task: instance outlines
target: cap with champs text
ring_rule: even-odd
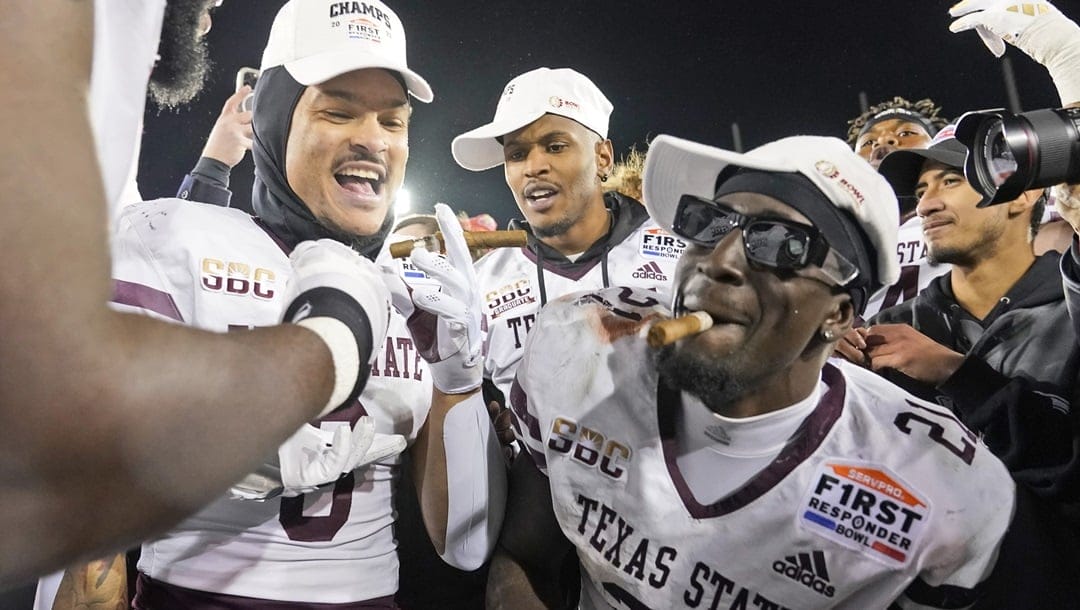
[[[460,135],[452,141],[452,154],[458,164],[467,170],[482,171],[504,163],[503,147],[496,139],[526,126],[546,114],[554,114],[574,120],[600,136],[606,138],[613,105],[592,81],[577,71],[567,68],[552,69],[543,67],[517,76],[507,84],[498,103],[492,122]]]
[[[275,18],[262,58],[261,70],[282,65],[296,81],[305,86],[316,85],[351,71],[368,68],[380,68],[400,73],[410,93],[420,102],[429,102],[434,98],[430,85],[420,76],[408,68],[406,57],[406,38],[403,24],[396,14],[380,1],[289,0],[280,10]]]
[[[863,235],[851,235],[849,241],[863,240],[874,250],[859,256],[848,254],[853,263],[859,264],[858,258],[867,258],[875,281],[871,291],[895,283],[899,276],[896,248],[899,217],[896,199],[888,183],[840,139],[820,136],[794,136],[771,142],[742,154],[666,135],[659,135],[650,143],[643,175],[643,197],[651,218],[669,232],[673,227],[676,209],[682,195],[687,194],[711,200],[721,185],[718,181],[722,174],[732,175],[739,169],[799,174],[810,181],[836,209],[845,214]],[[822,215],[809,206],[822,205],[815,202],[785,202],[813,220]],[[838,238],[825,234],[831,246],[842,253],[864,250],[853,243],[837,243]]]

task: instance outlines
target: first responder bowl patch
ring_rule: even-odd
[[[874,464],[825,461],[819,465],[800,507],[798,518],[800,525],[808,531],[865,554],[887,565],[898,567],[907,563],[924,531],[930,515],[930,507],[925,497],[886,468]]]

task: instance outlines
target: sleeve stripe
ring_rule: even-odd
[[[179,322],[184,322],[183,318],[172,296],[168,293],[140,284],[119,280],[114,280],[112,301],[118,304],[142,308]]]
[[[539,427],[539,422],[532,414],[528,412],[527,403],[527,396],[516,378],[511,386],[510,397],[510,403],[512,411],[515,417],[525,424],[532,439],[538,442],[542,442],[542,439]]]

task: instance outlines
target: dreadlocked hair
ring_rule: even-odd
[[[941,109],[932,99],[926,98],[913,102],[896,95],[892,100],[883,102],[873,106],[857,117],[848,121],[847,139],[849,146],[854,147],[862,129],[873,116],[883,111],[897,109],[912,111],[922,115],[938,130],[944,127],[949,123],[948,119],[938,116]]]
[[[637,150],[636,145],[630,148],[629,152],[613,165],[609,179],[605,186],[605,190],[614,191],[640,202],[642,201],[642,179],[645,157],[645,152]]]

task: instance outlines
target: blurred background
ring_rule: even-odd
[[[504,86],[514,76],[539,66],[575,68],[590,77],[614,103],[610,132],[618,156],[663,132],[727,148],[750,148],[776,138],[799,133],[845,137],[847,120],[861,113],[860,92],[870,106],[898,94],[912,100],[932,96],[949,119],[971,109],[1009,106],[1001,61],[991,56],[974,33],[950,34],[947,11],[951,3],[932,0],[903,3],[886,0],[851,0],[723,2],[649,2],[639,1],[550,2],[386,0],[405,22],[410,66],[426,78],[436,92],[433,104],[415,104],[411,135],[411,154],[398,213],[429,211],[437,200],[473,214],[488,212],[503,226],[518,213],[500,168],[474,174],[457,166],[449,154],[452,137],[489,121]],[[174,195],[181,178],[192,168],[222,104],[234,89],[235,73],[242,66],[258,67],[272,19],[284,0],[228,0],[216,11],[209,39],[215,66],[209,86],[194,104],[177,112],[148,107],[139,181],[144,198]],[[1059,105],[1047,72],[1010,47],[1009,54],[1023,110]],[[249,157],[233,171],[234,206],[249,206],[252,165]],[[1066,3],[1057,3],[1067,15],[1079,17]],[[733,134],[732,123],[737,123],[741,142]]]

